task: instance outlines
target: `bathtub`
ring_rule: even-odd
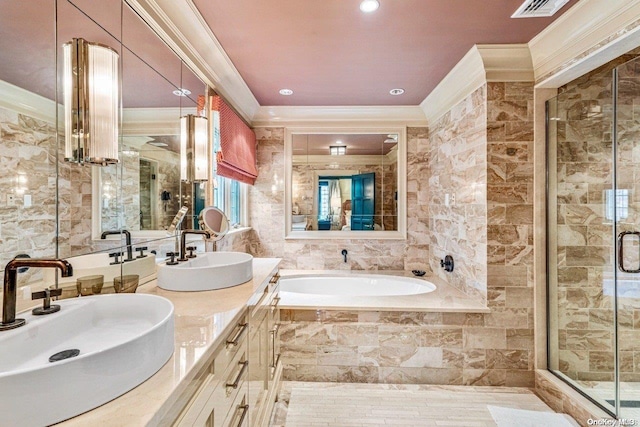
[[[323,296],[368,297],[399,296],[416,295],[432,292],[437,288],[434,284],[425,280],[397,276],[375,275],[361,274],[363,275],[333,276],[296,276],[280,278],[280,293],[287,293]]]
[[[485,304],[458,291],[437,277],[426,277],[416,278],[408,271],[390,271],[371,273],[350,272],[326,270],[318,271],[282,269],[279,284],[280,308],[292,310],[337,310],[349,312],[379,311],[426,312],[470,312],[479,313],[490,312]]]

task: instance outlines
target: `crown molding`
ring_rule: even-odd
[[[253,125],[257,127],[306,126],[335,123],[341,126],[373,123],[383,125],[426,126],[427,122],[422,109],[418,106],[266,106],[259,108],[253,120]]]
[[[192,69],[201,79],[225,98],[247,122],[251,121],[259,107],[258,102],[251,91],[198,10],[192,0],[177,1],[173,0],[126,0],[130,5],[147,23]]]
[[[581,0],[530,41],[529,46],[533,61],[537,87],[547,87],[552,88],[561,86],[640,45],[640,0]]]
[[[26,90],[2,80],[0,80],[0,107],[31,117],[53,124],[56,122],[56,105],[54,101],[32,92]],[[61,105],[60,107],[60,113],[64,113]]]
[[[427,97],[421,102],[420,107],[423,111],[429,123],[433,123],[453,107],[484,84],[493,81],[534,81],[533,67],[528,45],[524,44],[511,44],[509,45],[474,45]]]

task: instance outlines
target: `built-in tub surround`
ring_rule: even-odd
[[[416,306],[416,297],[412,297],[413,305],[390,305],[391,298],[398,302],[400,297],[381,297],[376,305],[360,308],[362,298],[352,298],[351,303],[359,309],[319,304],[305,307],[283,308],[281,312],[283,323],[281,336],[284,366],[284,378],[290,380],[314,381],[487,385],[499,385],[532,387],[534,383],[533,358],[533,320],[528,310],[520,308],[522,301],[509,295],[498,301],[489,301],[489,308],[435,277],[427,278],[438,286],[436,291],[425,295],[425,299],[443,292],[456,296],[458,303],[448,302],[420,308]],[[303,272],[282,270],[283,277]],[[501,283],[507,282],[508,277],[501,277]]]
[[[249,214],[252,228],[249,251],[255,256],[283,256],[282,266],[290,269],[371,270],[395,270],[428,269],[429,250],[428,215],[429,194],[428,189],[429,166],[427,161],[428,151],[428,136],[426,127],[407,128],[407,240],[363,240],[354,238],[347,240],[321,240],[305,241],[284,239],[285,216],[284,195],[284,129],[275,127],[257,127],[256,132],[259,176],[254,186],[250,188]],[[340,253],[343,248],[349,251],[348,263],[344,263]]]

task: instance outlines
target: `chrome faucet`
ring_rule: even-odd
[[[101,239],[106,239],[107,235],[125,234],[126,245],[127,251],[127,261],[133,260],[133,251],[131,239],[131,233],[127,230],[123,229],[123,230],[106,231],[101,234]]]
[[[60,268],[62,277],[68,277],[73,275],[73,270],[72,266],[68,261],[60,259],[41,259],[19,258],[15,258],[6,264],[4,275],[4,282],[3,305],[2,321],[0,324],[0,331],[13,329],[25,325],[25,319],[15,319],[16,309],[17,277],[18,269],[24,267],[47,268]]]
[[[186,234],[196,234],[205,235],[208,240],[212,236],[208,231],[202,230],[190,229],[186,229],[182,231],[180,245],[180,256],[177,261],[187,261],[186,254]]]

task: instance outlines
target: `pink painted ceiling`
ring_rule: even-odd
[[[294,155],[329,155],[329,146],[346,146],[346,155],[387,155],[397,143],[383,143],[389,136],[386,134],[294,134],[292,139]],[[340,145],[337,141],[341,141]]]
[[[119,53],[122,69],[122,101],[125,108],[181,107],[192,108],[197,104],[197,94],[204,94],[204,85],[131,9],[119,0],[58,0],[57,5],[57,28],[55,24],[56,2],[52,0],[2,0],[0,14],[0,79],[50,99],[55,99],[56,81],[58,77],[58,97],[62,99],[61,77],[62,73],[62,44],[76,37],[108,45]],[[193,94],[189,97],[176,97],[172,92],[179,87],[188,88]],[[58,73],[55,66],[56,38],[59,58]]]
[[[359,10],[359,0],[194,0],[195,4],[261,105],[418,105],[474,44],[526,43],[576,2],[572,0],[552,18],[511,19],[511,14],[522,4],[522,0],[380,0],[380,9],[367,15]],[[389,96],[389,89],[402,88],[407,92],[400,96]],[[282,88],[294,89],[294,95],[286,97],[277,93]]]

